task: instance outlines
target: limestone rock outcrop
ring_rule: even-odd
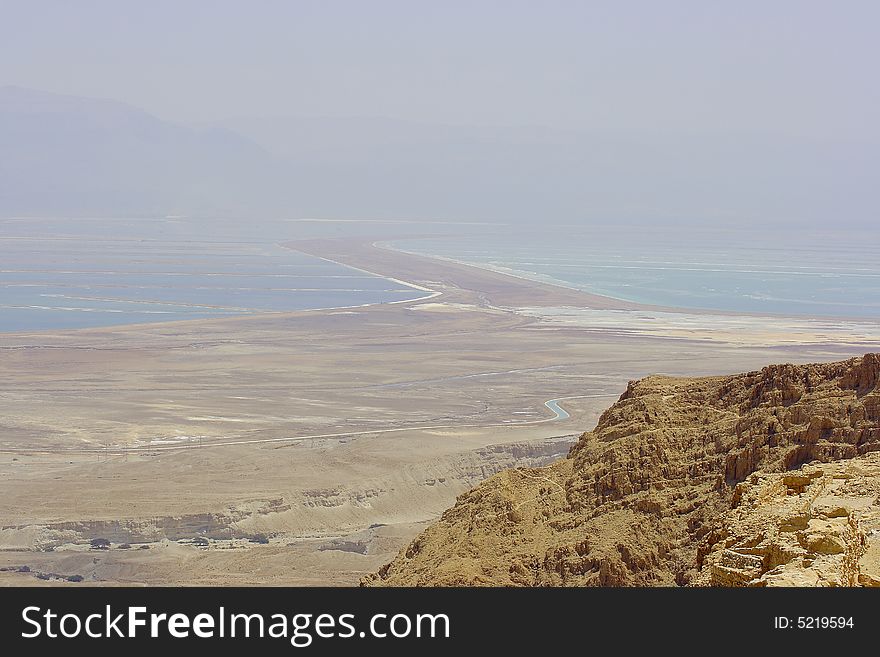
[[[724,514],[715,527],[698,546],[697,557],[700,568],[696,583],[709,586],[880,586],[880,473],[880,452],[832,463],[810,464],[788,473],[754,473],[736,487],[731,510]]]
[[[861,358],[826,364],[773,366],[740,375],[689,379],[654,376],[630,383],[624,395],[602,415],[595,430],[583,434],[566,458],[542,468],[519,468],[501,472],[465,494],[390,563],[363,581],[363,585],[642,586],[665,585],[880,585],[880,519],[880,453],[880,401],[880,354],[869,354]]]

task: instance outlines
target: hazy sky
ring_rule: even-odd
[[[549,125],[610,133],[775,133],[826,139],[880,140],[878,82],[880,2],[791,0],[555,2],[479,1],[241,1],[59,2],[0,0],[0,82],[58,92],[123,100],[170,120],[197,122],[240,116],[377,116],[456,124]]]

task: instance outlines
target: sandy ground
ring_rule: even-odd
[[[578,433],[589,428],[631,379],[654,373],[698,375],[739,372],[777,361],[801,362],[837,359],[880,348],[880,327],[869,322],[850,324],[665,312],[465,266],[382,249],[363,241],[317,240],[287,246],[428,288],[431,298],[405,303],[346,309],[76,331],[0,335],[0,569],[0,584],[51,584],[79,574],[86,584],[207,584],[350,585],[392,558],[399,548],[473,484],[504,467],[542,464],[564,455]],[[569,397],[560,403],[571,417],[557,420],[544,401]],[[93,538],[108,538],[110,550],[89,549]]]

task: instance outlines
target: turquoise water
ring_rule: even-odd
[[[556,414],[555,420],[562,420],[566,419],[570,417],[569,413],[559,406],[559,400],[554,399],[545,402],[545,406],[549,409]]]
[[[393,241],[392,246],[417,253],[437,255],[634,302],[681,308],[808,316],[880,318],[880,238],[872,233],[842,235],[830,231],[809,233],[701,232],[685,236],[658,230],[563,229],[541,233],[501,232],[464,238],[443,238]]]
[[[129,222],[123,220],[0,221],[0,331],[84,328],[147,322],[159,322],[393,302],[424,296],[424,292],[383,278],[277,246],[276,230],[259,239],[248,235],[245,227],[180,223],[160,220]]]
[[[875,233],[707,231],[668,231],[614,227],[553,227],[529,231],[512,227],[461,227],[399,222],[292,222],[281,220],[263,225],[257,235],[248,221],[153,219],[0,219],[0,331],[78,328],[228,316],[393,302],[422,297],[424,292],[390,280],[279,247],[279,242],[299,238],[447,233],[433,238],[403,238],[391,241],[395,247],[422,254],[437,255],[621,299],[679,308],[794,315],[880,319],[880,240]]]

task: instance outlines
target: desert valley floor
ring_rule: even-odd
[[[639,306],[441,260],[400,253],[363,240],[316,240],[291,243],[287,247],[420,286],[425,297],[402,303],[224,319],[58,332],[0,333],[0,584],[55,584],[77,574],[88,584],[351,585],[393,558],[398,550],[472,485],[504,467],[543,465],[565,455],[571,445],[625,389],[627,381],[653,373],[693,376],[747,371],[774,362],[816,362],[862,354],[880,347],[880,326],[776,318],[741,318]],[[90,540],[110,540],[110,549],[90,549]]]

